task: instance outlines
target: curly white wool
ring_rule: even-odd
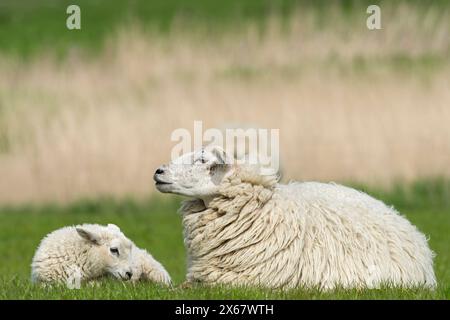
[[[278,184],[275,177],[264,177],[242,168],[238,168],[222,181],[219,194],[207,202],[197,199],[183,202],[182,208],[185,242],[188,253],[188,267],[187,280],[208,283],[224,283],[240,285],[258,285],[277,288],[314,287],[329,289],[337,287],[350,288],[369,288],[384,285],[407,287],[417,286],[436,287],[436,281],[433,269],[433,253],[428,246],[426,237],[404,217],[392,208],[362,192],[341,185],[314,182],[292,183],[285,185]]]

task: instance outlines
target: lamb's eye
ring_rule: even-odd
[[[119,256],[119,249],[117,248],[110,248],[110,251],[111,253],[116,255]]]

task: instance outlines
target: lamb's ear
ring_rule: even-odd
[[[89,241],[95,244],[99,244],[100,242],[100,237],[96,234],[81,227],[76,227],[76,230],[80,236],[84,239]]]
[[[112,230],[117,232],[121,232],[120,228],[116,225],[114,224],[108,224],[107,227]]]

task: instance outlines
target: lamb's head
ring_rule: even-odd
[[[209,147],[193,152],[187,153],[176,159],[169,164],[159,167],[154,174],[154,178],[158,191],[165,193],[171,193],[204,199],[215,195],[218,193],[222,179],[232,172],[233,162],[220,147]]]
[[[96,265],[96,269],[98,269],[103,273],[110,274],[116,278],[123,280],[130,280],[132,276],[132,250],[133,244],[120,230],[115,224],[108,224],[108,226],[91,225],[86,225],[76,226],[79,236],[86,240],[91,247],[90,254],[91,259],[96,261],[89,261]]]

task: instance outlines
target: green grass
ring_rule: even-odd
[[[390,192],[371,190],[365,190],[383,199],[389,204],[393,204],[430,238],[430,245],[437,254],[435,261],[435,269],[439,285],[436,291],[421,289],[408,290],[387,288],[370,290],[337,290],[325,293],[317,290],[305,290],[301,289],[285,291],[254,288],[233,288],[222,286],[209,288],[200,286],[184,289],[177,286],[184,281],[185,271],[185,255],[182,238],[181,218],[176,212],[180,199],[165,197],[141,202],[130,200],[120,200],[106,199],[82,201],[66,206],[51,205],[4,208],[0,210],[0,255],[2,259],[0,266],[0,299],[450,299],[450,246],[448,234],[450,227],[450,185],[448,181],[438,179],[419,182],[407,187],[399,184]],[[170,289],[147,283],[131,284],[104,278],[96,288],[85,284],[80,290],[71,290],[64,287],[44,288],[31,284],[29,280],[31,259],[40,240],[49,232],[61,227],[85,222],[105,224],[114,222],[139,246],[146,248],[167,268],[175,283],[175,288]]]
[[[136,23],[161,33],[168,33],[175,20],[191,23],[209,28],[220,29],[229,25],[250,20],[258,20],[272,10],[286,13],[298,1],[292,0],[284,0],[273,2],[254,0],[240,1],[236,0],[224,1],[202,0],[191,1],[175,0],[132,0],[128,1],[114,0],[60,0],[24,1],[4,0],[0,6],[0,50],[10,53],[27,56],[43,49],[55,51],[59,54],[64,54],[68,48],[79,47],[96,50],[101,47],[106,37],[125,24]],[[81,12],[81,30],[71,31],[66,28],[66,8],[71,4],[79,5]]]

